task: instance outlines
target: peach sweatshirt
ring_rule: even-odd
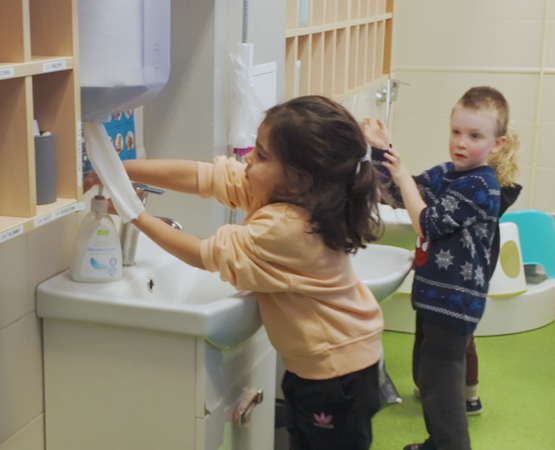
[[[307,211],[297,206],[283,203],[259,205],[248,192],[248,182],[245,177],[245,166],[233,158],[217,157],[213,164],[198,162],[198,181],[199,195],[204,198],[214,197],[220,202],[232,208],[241,208],[247,215],[242,225],[225,225],[219,228],[214,236],[201,242],[201,256],[207,270],[220,273],[221,279],[230,283],[238,289],[256,291],[261,315],[271,342],[280,355],[287,370],[307,379],[328,379],[363,369],[377,362],[382,354],[381,333],[383,329],[383,319],[380,307],[369,289],[359,280],[351,266],[348,254],[328,248],[319,234],[306,233],[310,228]]]

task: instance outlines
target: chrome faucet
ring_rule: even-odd
[[[130,222],[122,223],[120,230],[120,238],[122,249],[122,264],[125,266],[130,266],[135,264],[135,260],[137,248],[137,244],[140,230]],[[149,192],[161,196],[165,191],[161,189],[151,187],[142,183],[133,182],[132,184],[143,204],[146,207],[147,200]],[[182,229],[181,225],[175,220],[164,217],[156,217],[178,230]]]

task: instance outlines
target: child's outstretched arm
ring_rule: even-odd
[[[198,194],[198,165],[196,161],[184,160],[161,160],[126,160],[123,164],[131,180],[166,189],[193,194]],[[176,230],[144,211],[137,219],[133,220],[133,224],[143,232],[157,244],[169,253],[188,264],[198,268],[205,269],[200,254],[200,239],[194,236]],[[83,184],[84,192],[101,183],[97,173],[92,171],[85,179]],[[117,214],[114,208],[110,207],[110,214]]]
[[[415,180],[410,174],[401,162],[400,154],[393,149],[388,149],[390,150],[384,154],[384,158],[388,161],[383,161],[382,165],[388,169],[393,180],[400,190],[404,205],[409,215],[414,229],[419,236],[423,236],[422,230],[420,224],[420,216],[422,212],[427,206],[422,197],[418,188]]]
[[[141,160],[127,160],[123,162],[125,169],[131,180],[162,188],[190,194],[198,194],[198,165],[196,161],[187,160],[159,159],[143,159]],[[100,180],[94,171],[87,175],[83,183],[84,193],[94,186],[100,184]]]
[[[201,239],[170,227],[164,222],[152,216],[146,210],[137,218],[132,221],[135,226],[166,251],[179,259],[192,266],[205,270],[205,267],[201,257],[200,245]]]

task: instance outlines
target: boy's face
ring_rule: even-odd
[[[449,144],[450,157],[455,166],[455,170],[460,171],[469,170],[477,167],[486,165],[489,154],[501,151],[506,140],[505,136],[500,137],[496,137],[497,121],[497,116],[495,112],[490,110],[471,110],[460,106],[456,106],[451,117],[451,128]]]
[[[275,154],[271,149],[268,142],[268,136],[271,129],[269,125],[262,123],[258,129],[256,144],[254,149],[245,156],[245,161],[247,164],[246,175],[249,185],[249,191],[253,197],[261,203],[266,204],[277,186],[283,186],[285,178],[283,166]]]

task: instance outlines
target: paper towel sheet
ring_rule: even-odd
[[[253,44],[247,44],[237,43],[237,53],[232,58],[234,71],[233,86],[233,99],[231,109],[230,125],[228,142],[235,149],[252,149],[255,145],[257,134],[257,130],[264,117],[264,108],[256,93],[255,87],[252,75]]]
[[[84,122],[83,126],[87,155],[91,161],[96,172],[111,198],[114,206],[121,219],[125,223],[137,218],[145,209],[141,201],[136,194],[134,189],[122,163],[118,156],[102,123],[92,122]]]

